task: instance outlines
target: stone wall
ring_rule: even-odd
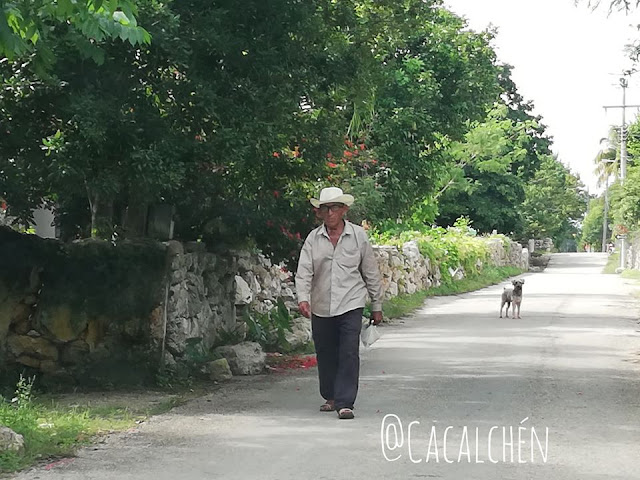
[[[116,378],[123,381],[153,374],[154,345],[150,334],[161,302],[165,268],[165,247],[154,242],[125,243],[116,247],[108,242],[91,240],[62,245],[58,240],[46,240],[33,235],[24,235],[0,226],[0,366],[5,370],[26,369],[26,373],[39,372],[60,379],[102,384]]]
[[[553,251],[554,247],[553,240],[550,238],[546,238],[542,239],[535,239],[533,240],[534,244],[534,249],[535,251],[546,252],[548,253]]]
[[[300,346],[311,341],[309,320],[298,316],[293,275],[282,265],[275,265],[258,252],[235,251],[223,255],[207,252],[204,244],[195,242],[184,244],[177,242],[112,245],[108,242],[87,241],[74,244],[63,244],[54,240],[45,240],[0,228],[0,352],[5,364],[22,367],[84,383],[90,378],[99,383],[113,379],[121,382],[123,375],[151,374],[159,365],[173,365],[190,361],[194,351],[204,355],[230,338],[239,341],[246,340],[246,325],[242,315],[248,310],[267,314],[281,300],[293,316],[293,331],[287,333],[287,341],[293,346]],[[379,264],[387,299],[440,285],[442,276],[440,267],[421,255],[416,242],[408,242],[401,248],[375,245],[374,252]],[[490,265],[528,267],[528,251],[515,242],[494,238],[487,240],[490,254],[488,261]],[[466,272],[459,266],[447,272],[455,279],[464,278]]]
[[[232,256],[222,256],[207,252],[204,244],[195,242],[184,245],[176,241],[171,241],[166,244],[169,263],[168,283],[164,285],[167,308],[164,312],[165,299],[157,308],[157,319],[154,323],[152,338],[155,344],[160,346],[164,364],[172,365],[184,356],[191,342],[198,342],[198,348],[207,351],[213,347],[217,340],[221,331],[233,331],[236,327],[234,298],[236,290],[236,282],[237,260]]]
[[[625,261],[625,268],[629,269],[633,269],[640,270],[640,234],[636,233],[628,235],[626,243],[627,245]],[[618,241],[618,248],[621,243],[622,242]]]
[[[262,312],[268,311],[274,307],[277,298],[282,298],[289,309],[295,312],[297,305],[292,274],[282,265],[274,265],[259,253],[238,252],[238,267],[237,286],[235,302],[238,310],[246,307]],[[431,263],[429,259],[420,253],[417,242],[409,241],[400,248],[389,246],[374,246],[373,250],[378,262],[387,299],[404,294],[410,294],[440,285],[442,276],[439,266]],[[486,238],[489,251],[489,265],[501,267],[514,266],[526,271],[529,267],[529,256],[528,249],[515,242],[498,238]],[[460,280],[466,276],[461,265],[449,272],[453,278]]]

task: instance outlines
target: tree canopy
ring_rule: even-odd
[[[10,60],[21,59],[30,56],[33,65],[42,75],[55,59],[54,45],[62,38],[86,58],[91,58],[100,63],[104,60],[100,46],[105,40],[118,38],[133,45],[149,43],[150,37],[147,31],[137,24],[137,6],[135,1],[125,0],[90,0],[78,1],[70,0],[12,1],[0,2],[0,55]]]
[[[28,10],[4,8],[8,29],[0,38],[5,61],[1,62],[0,128],[6,140],[0,144],[0,197],[9,204],[11,215],[27,223],[32,210],[44,201],[55,206],[65,237],[132,235],[135,213],[156,202],[175,206],[177,235],[184,239],[204,238],[216,244],[234,244],[248,237],[267,253],[290,259],[315,221],[307,200],[323,186],[339,185],[359,199],[350,213],[356,222],[365,219],[374,224],[451,222],[467,213],[478,230],[525,233],[525,186],[548,161],[550,140],[509,77],[511,68],[499,64],[492,46],[492,31],[475,32],[437,0],[360,0],[301,2],[296,0],[246,1],[240,10],[232,0],[193,0],[163,3],[152,0],[100,2],[42,2]],[[566,189],[578,189],[578,183],[564,182]]]

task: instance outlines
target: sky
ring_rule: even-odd
[[[634,67],[624,50],[626,45],[640,39],[640,10],[629,15],[619,11],[608,15],[609,0],[603,0],[603,6],[594,11],[586,6],[586,0],[576,7],[573,0],[444,0],[445,5],[452,11],[468,20],[470,28],[477,31],[483,30],[491,25],[499,30],[493,44],[499,61],[514,66],[512,77],[524,99],[534,103],[534,114],[541,116],[554,143],[552,148],[562,162],[581,178],[592,194],[602,190],[596,186],[593,160],[601,147],[600,140],[607,136],[610,126],[622,124],[622,108],[604,110],[604,105],[622,105],[622,93],[620,81],[623,71]],[[640,105],[640,72],[630,76],[626,96],[626,105]],[[626,113],[627,124],[636,117],[640,108],[627,108]]]

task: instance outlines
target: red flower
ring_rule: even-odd
[[[278,152],[273,152],[273,157],[279,158],[280,157],[280,153]]]
[[[346,149],[343,153],[344,156],[347,157],[351,157],[353,155],[352,152],[351,152],[347,150]]]
[[[351,142],[351,141],[347,139],[344,143],[350,148],[354,147],[353,146],[353,142]]]
[[[379,162],[375,159],[372,159],[371,161],[372,165],[373,163],[374,165],[378,163]]]
[[[6,211],[8,207],[7,208],[7,203],[3,201],[3,202],[0,203],[0,210]]]
[[[360,148],[361,150],[365,150],[366,147],[365,144],[360,144]]]
[[[280,196],[280,192],[276,190],[273,191],[273,195],[275,198],[279,198]]]
[[[327,153],[326,157],[330,159],[333,157],[332,153],[328,152],[330,153]]]
[[[327,162],[327,165],[331,168],[337,168],[338,165],[334,163],[330,162]]]

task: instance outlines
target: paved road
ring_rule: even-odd
[[[384,327],[384,337],[362,356],[361,388],[354,421],[339,421],[333,413],[320,413],[315,371],[235,380],[219,391],[147,422],[137,433],[112,438],[95,450],[84,450],[73,463],[47,471],[29,471],[18,478],[90,479],[217,479],[234,480],[438,478],[455,480],[504,479],[640,479],[640,342],[637,307],[630,293],[633,287],[618,276],[599,274],[606,259],[602,254],[558,254],[544,273],[525,275],[522,320],[498,319],[500,285],[462,296],[430,299],[421,311],[403,323]],[[382,443],[381,431],[391,434]],[[396,414],[395,427],[385,427],[393,420]],[[396,449],[381,448],[388,443]]]

